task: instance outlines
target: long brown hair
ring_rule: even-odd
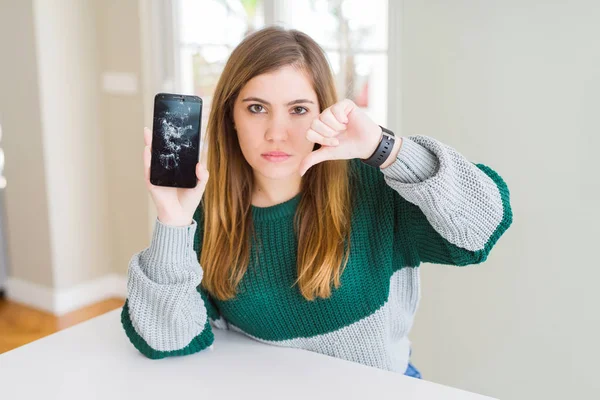
[[[250,258],[251,238],[254,233],[251,208],[251,195],[253,191],[253,171],[242,153],[233,124],[233,105],[242,88],[253,77],[290,65],[299,68],[311,78],[322,111],[337,101],[334,79],[324,52],[314,40],[302,32],[269,26],[246,37],[233,51],[216,86],[205,139],[207,149],[207,166],[210,176],[202,200],[204,216],[204,235],[200,260],[204,273],[202,285],[211,295],[221,300],[235,298],[238,284],[246,272]],[[337,289],[340,285],[340,277],[347,263],[350,247],[351,189],[348,160],[330,160],[315,165],[304,175],[301,185],[301,198],[294,220],[294,228],[298,239],[297,270],[299,290],[308,301],[317,297],[326,298],[331,295],[332,285]]]

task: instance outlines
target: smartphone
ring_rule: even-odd
[[[203,100],[198,96],[163,93],[159,93],[155,96],[152,135],[153,135],[151,148],[152,152],[150,171],[150,181],[152,185],[183,188],[193,188],[197,185],[196,166],[199,160],[200,150],[200,131]]]

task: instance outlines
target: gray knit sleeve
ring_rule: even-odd
[[[382,169],[386,183],[410,203],[417,206],[424,218],[420,217],[412,211],[406,214],[405,222],[412,231],[413,240],[417,243],[423,260],[461,265],[483,261],[494,244],[512,222],[512,214],[507,186],[497,173],[486,166],[472,163],[454,149],[432,138],[424,136],[413,136],[403,139],[402,146],[396,160],[386,168]]]
[[[122,312],[122,322],[129,339],[140,352],[151,358],[163,358],[169,356],[190,354],[201,350],[211,345],[214,339],[203,297],[198,290],[203,274],[193,247],[197,224],[194,220],[189,226],[179,227],[164,225],[157,218],[150,247],[134,255],[130,261],[128,273],[128,297]]]

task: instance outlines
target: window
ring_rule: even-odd
[[[287,0],[175,0],[172,6],[176,8],[174,15],[175,55],[175,89],[180,92],[197,94],[204,99],[204,115],[202,128],[204,133],[211,105],[213,91],[231,51],[248,33],[274,23],[306,32],[324,48],[335,75],[339,99],[349,98],[362,108],[379,124],[387,125],[388,77],[387,73],[388,57],[388,0],[371,0],[367,8],[362,0],[309,0],[300,2]]]
[[[387,124],[387,22],[388,0],[370,0],[367,5],[364,0],[312,0],[300,2],[287,0],[282,8],[282,19],[286,27],[298,29],[306,33],[316,40],[325,50],[335,75],[339,99],[349,98],[362,108],[378,123],[382,125]]]
[[[264,26],[264,5],[262,0],[179,0],[175,3],[178,7],[176,14],[178,31],[175,31],[177,48],[175,54],[178,59],[176,64],[177,90],[183,93],[190,93],[200,96],[204,102],[203,110],[202,133],[205,132],[212,101],[212,96],[220,75],[231,52],[243,38],[247,34]]]

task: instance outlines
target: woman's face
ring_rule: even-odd
[[[291,66],[286,66],[275,71],[254,77],[242,89],[234,104],[234,121],[240,145],[243,155],[256,173],[271,179],[285,178],[298,173],[301,161],[313,150],[314,144],[306,139],[306,133],[314,119],[320,115],[318,100],[311,81],[307,75]]]

